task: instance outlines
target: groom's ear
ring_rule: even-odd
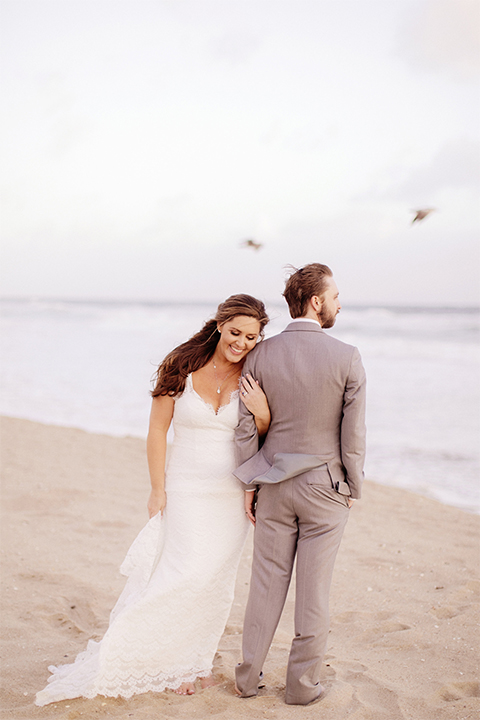
[[[314,311],[318,313],[320,310],[321,312],[322,305],[322,301],[320,297],[315,295],[310,298],[310,303]]]

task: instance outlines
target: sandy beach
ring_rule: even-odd
[[[320,718],[359,720],[474,720],[480,711],[478,608],[480,595],[479,564],[479,517],[407,492],[366,481],[363,499],[354,506],[338,557],[331,594],[331,632],[321,680],[327,690],[321,702],[308,707],[287,707],[283,701],[286,661],[293,630],[294,597],[291,591],[265,667],[265,686],[256,698],[245,700],[233,696],[234,667],[240,657],[242,620],[248,589],[252,544],[252,532],[244,550],[237,581],[234,605],[216,657],[214,671],[220,684],[190,697],[149,693],[127,700],[98,697],[93,700],[76,699],[39,708],[33,704],[35,692],[46,685],[49,664],[70,663],[91,637],[101,639],[107,625],[109,612],[125,582],[117,571],[132,540],[147,520],[146,503],[149,488],[144,443],[136,438],[117,438],[3,417],[1,422],[2,516],[2,637],[1,658],[2,680],[0,716],[17,720],[95,718],[182,719],[219,717],[226,720]]]

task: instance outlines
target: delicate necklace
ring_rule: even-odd
[[[217,370],[217,368],[215,363],[212,359],[212,361],[217,388],[216,390],[217,394],[221,394],[221,388],[225,381],[229,378],[236,372],[237,372],[237,368],[236,368],[229,374],[219,383],[216,370]]]

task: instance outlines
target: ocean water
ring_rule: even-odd
[[[480,512],[479,460],[480,418],[480,313],[474,308],[399,308],[353,307],[342,309],[334,328],[326,332],[359,347],[368,376],[367,426],[368,430],[367,478],[380,483],[402,487],[472,512]],[[113,435],[147,436],[151,379],[158,363],[172,347],[190,337],[215,311],[216,303],[83,302],[36,300],[4,300],[0,302],[0,414]],[[266,336],[279,332],[289,321],[286,305],[268,305],[271,320]]]

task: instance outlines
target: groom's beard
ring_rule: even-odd
[[[322,328],[330,328],[334,326],[336,319],[337,313],[331,311],[324,307],[317,313],[318,319]]]

